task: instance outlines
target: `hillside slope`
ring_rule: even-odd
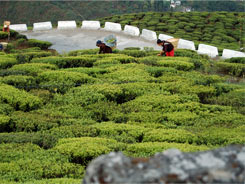
[[[22,38],[12,42],[12,46],[7,49],[7,53],[0,52],[0,183],[8,184],[27,183],[43,184],[48,183],[59,183],[69,184],[80,183],[84,173],[84,169],[93,158],[112,151],[121,151],[130,156],[147,157],[169,148],[177,148],[183,151],[192,151],[205,150],[232,144],[245,144],[245,138],[245,94],[244,80],[245,70],[245,58],[235,58],[218,62],[210,60],[207,56],[198,55],[194,51],[182,50],[176,51],[176,57],[157,57],[157,51],[129,49],[121,51],[115,49],[113,54],[98,55],[98,50],[88,50],[74,51],[62,56],[48,50],[50,43],[34,40],[26,40]]]
[[[170,11],[170,1],[149,0],[133,1],[127,1],[116,0],[112,1],[0,1],[0,23],[7,19],[15,23],[26,23],[31,25],[35,22],[46,21],[51,21],[56,24],[60,20],[80,20],[89,19],[89,20],[107,16],[129,13],[156,11],[162,12],[166,11]],[[183,6],[190,6],[196,10],[194,11],[229,11],[244,12],[245,10],[242,2],[226,1],[193,1],[187,0],[189,1],[182,1]]]
[[[163,33],[171,35],[177,37],[189,40],[194,41],[198,44],[199,42],[206,43],[216,46],[221,50],[224,48],[229,49],[240,50],[240,48],[245,48],[245,13],[211,12],[213,13],[205,12],[193,12],[187,13],[175,12],[155,13],[141,13],[135,14],[117,15],[98,19],[102,24],[106,21],[121,23],[123,27],[126,24],[139,27],[141,29],[148,29],[156,31],[158,34]]]

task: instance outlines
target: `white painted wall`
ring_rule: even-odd
[[[174,38],[174,37],[164,34],[159,34],[159,37],[158,38],[162,40],[167,40],[173,38]]]
[[[227,49],[224,49],[222,54],[222,58],[227,59],[234,57],[245,57],[245,53],[243,52],[236,51]]]
[[[100,29],[100,22],[98,21],[83,21],[82,24],[81,28],[84,29],[89,29],[96,30]]]
[[[211,57],[213,58],[217,56],[218,56],[218,48],[213,46],[203,44],[199,44],[198,51],[199,54],[206,54]]]
[[[182,39],[179,39],[178,46],[177,48],[179,49],[183,49],[196,50],[195,47],[195,46],[194,42]]]
[[[156,32],[150,30],[144,29],[142,31],[141,37],[147,40],[153,41],[158,39],[157,38]]]
[[[135,36],[139,36],[140,34],[139,28],[134,26],[126,25],[125,25],[124,29],[124,33],[128,35]]]
[[[61,29],[75,29],[77,26],[75,21],[58,21],[58,27],[56,28]]]
[[[19,31],[20,32],[27,31],[27,25],[25,24],[13,24],[9,26],[11,30]]]
[[[121,24],[117,23],[107,22],[105,22],[105,25],[104,30],[115,32],[119,32],[122,31]]]
[[[33,26],[33,31],[37,31],[48,30],[52,29],[52,25],[51,22],[40,22],[38,23],[34,23]]]

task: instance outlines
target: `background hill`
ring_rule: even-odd
[[[158,34],[162,33],[185,39],[195,41],[197,45],[199,42],[206,43],[216,46],[220,49],[220,52],[224,48],[238,50],[245,47],[245,13],[230,12],[191,12],[187,13],[177,12],[165,12],[163,13],[151,12],[149,13],[144,13],[121,15],[117,15],[98,19],[103,25],[105,21],[110,21],[119,23],[123,26],[127,24],[139,27],[141,29],[145,28],[156,31]]]
[[[170,8],[170,1],[152,0],[144,0],[140,1],[62,1],[0,1],[0,23],[7,19],[12,21],[14,23],[27,23],[30,25],[35,22],[44,21],[51,21],[55,23],[59,20],[74,20],[95,19],[101,17],[121,14],[130,13],[142,12],[155,11],[163,12],[168,11],[177,11],[181,10],[178,8],[174,10]],[[196,11],[230,11],[243,12],[245,11],[244,7],[243,2],[227,1],[191,1],[182,1],[182,6],[188,6],[192,7]]]

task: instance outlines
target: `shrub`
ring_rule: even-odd
[[[179,129],[154,129],[156,130],[149,131],[144,134],[143,142],[168,142],[185,143],[193,143],[196,137],[194,134],[185,130]]]
[[[56,57],[52,56],[54,57],[49,57],[33,59],[31,62],[36,63],[44,63],[55,64],[60,68],[80,67],[92,67],[94,62],[96,61],[96,59],[84,56],[74,57]]]
[[[5,69],[14,65],[18,63],[16,59],[12,57],[9,57],[6,55],[1,56],[0,54],[0,67],[1,69]]]
[[[57,150],[61,154],[69,156],[72,162],[77,163],[84,165],[87,165],[89,161],[90,161],[94,158],[98,157],[99,155],[108,153],[112,151],[117,151],[121,150],[125,147],[124,144],[123,144],[111,139],[101,138],[82,137],[80,138],[74,138],[60,139],[58,143],[53,149],[53,150]]]
[[[40,99],[22,90],[19,90],[11,86],[4,84],[0,84],[0,101],[5,102],[12,106],[13,107],[17,110],[21,110],[26,111],[38,108],[42,103]]]
[[[98,130],[98,136],[106,138],[108,138],[116,140],[120,142],[129,143],[141,142],[142,141],[144,132],[145,132],[149,129],[144,128],[140,126],[128,124],[119,124],[112,122],[102,122],[104,123],[95,124],[91,126]]]
[[[228,92],[230,93],[225,93],[217,97],[214,97],[210,99],[209,100],[210,103],[215,104],[230,106],[235,107],[235,109],[239,112],[243,114],[245,114],[245,107],[244,103],[245,97],[245,90],[243,89],[237,89],[233,91]]]
[[[83,73],[87,74],[93,77],[97,77],[98,75],[102,75],[109,72],[108,71],[107,69],[92,67],[94,68],[81,67],[77,67],[79,68],[67,68],[63,70],[65,71],[69,71]]]
[[[9,131],[9,127],[10,119],[8,116],[2,115],[0,113],[0,132],[4,132]]]
[[[76,164],[69,163],[66,156],[60,154],[56,151],[52,150],[46,151],[33,144],[0,144],[1,150],[0,174],[1,173],[0,179],[5,180],[23,182],[30,180],[35,180],[33,179],[39,180],[45,178],[70,177],[78,178],[82,176],[84,171],[84,167]]]
[[[162,60],[157,62],[157,63],[159,66],[172,67],[177,69],[180,70],[188,71],[193,69],[194,68],[194,64],[189,62],[188,63],[189,59],[190,58],[165,58]]]
[[[99,49],[89,49],[87,50],[80,50],[72,51],[68,53],[68,56],[74,56],[89,55],[93,55],[98,53],[99,51]]]
[[[243,77],[245,74],[245,64],[235,63],[220,62],[216,62],[218,63],[215,63],[215,66],[218,72],[220,72],[224,74],[227,74],[239,77]]]
[[[4,103],[0,103],[0,114],[4,115],[8,115],[12,113],[14,111],[13,107],[12,107],[8,104]]]
[[[32,132],[46,130],[50,129],[54,127],[58,127],[61,121],[54,116],[49,116],[47,117],[46,115],[36,112],[32,112],[26,113],[19,111],[17,111],[11,115],[13,130],[14,131],[22,132],[23,131],[28,132]]]
[[[28,41],[28,45],[31,47],[38,47],[42,49],[42,50],[46,50],[47,49],[52,45],[50,42],[37,40],[35,39],[29,39]]]
[[[40,87],[46,89],[53,91],[64,92],[70,88],[72,87],[79,86],[86,83],[92,83],[96,80],[86,74],[76,72],[62,71],[45,71],[47,72],[42,72],[42,73],[38,75],[37,81],[40,83]]]
[[[27,75],[31,75],[36,76],[41,73],[46,71],[58,69],[57,68],[56,66],[52,64],[40,63],[24,63],[26,64],[22,64],[16,65],[9,69],[9,71],[16,71],[24,73]]]
[[[111,72],[107,74],[104,74],[103,77],[107,82],[114,82],[118,83],[129,82],[143,82],[147,81],[154,80],[149,74],[148,72],[144,70],[144,66],[142,65],[132,64],[134,63],[130,64],[124,64],[125,68],[122,66],[123,67],[119,66],[112,67],[110,68]],[[136,67],[133,67],[134,66]]]
[[[0,31],[0,39],[4,39],[8,38],[8,33],[6,32]]]
[[[35,81],[35,79],[31,76],[24,76],[22,75],[18,76],[12,75],[8,75],[10,76],[6,76],[2,78],[0,78],[0,81],[6,84],[14,86],[17,88],[28,89],[30,87],[31,87],[36,84]]]
[[[32,50],[32,52],[27,52],[18,54],[16,57],[16,58],[19,64],[20,63],[24,63],[29,62],[34,58],[38,58],[51,56],[53,54],[50,52],[43,52],[45,51],[39,52],[40,51],[36,52],[36,50]]]
[[[138,157],[148,157],[152,156],[158,152],[161,152],[168,149],[175,148],[185,152],[192,152],[208,150],[209,148],[209,147],[202,145],[203,146],[198,146],[186,143],[177,143],[159,142],[143,142],[145,143],[140,143],[132,144],[128,145],[126,151],[124,151],[125,154],[129,156]]]
[[[245,64],[245,58],[243,57],[235,57],[233,58],[227,59],[223,62],[236,63]]]
[[[163,75],[165,73],[177,73],[177,70],[175,68],[167,67],[150,67],[146,69],[151,75],[151,76],[155,77],[159,77]]]

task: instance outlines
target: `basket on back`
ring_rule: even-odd
[[[10,25],[10,21],[4,21],[4,25],[10,26],[8,25]]]
[[[109,46],[111,49],[115,49],[117,45],[117,40],[115,36],[114,35],[110,35],[106,37],[105,36],[104,41],[105,45]]]
[[[168,39],[167,41],[172,43],[174,47],[174,50],[177,50],[178,46],[179,39],[177,38],[170,38],[172,39]]]

